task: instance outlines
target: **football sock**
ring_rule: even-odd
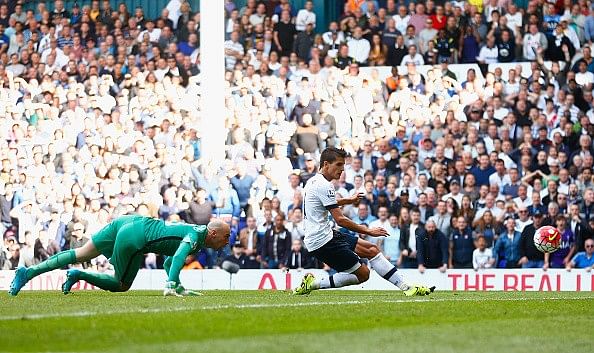
[[[169,274],[169,271],[171,267],[172,261],[173,256],[168,256],[164,262],[163,265],[165,271],[168,277]]]
[[[27,269],[27,277],[29,280],[41,274],[52,270],[61,268],[67,265],[76,263],[76,259],[75,250],[71,249],[71,250],[62,251],[50,257],[46,260],[38,264]]]
[[[324,276],[319,279],[315,279],[313,286],[316,289],[337,288],[356,284],[360,283],[356,275],[348,273],[337,273],[331,276]]]
[[[404,281],[402,277],[397,271],[396,267],[389,262],[382,253],[380,253],[369,261],[372,268],[380,275],[385,279],[393,284],[402,290],[406,290],[410,288]]]
[[[113,292],[117,292],[121,291],[120,288],[120,283],[118,279],[113,276],[108,274],[96,273],[92,273],[81,271],[79,277],[80,280],[84,280],[89,283],[104,290]]]

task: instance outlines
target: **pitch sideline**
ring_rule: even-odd
[[[45,314],[37,314],[15,315],[0,317],[0,321],[31,320],[39,320],[52,318],[69,317],[87,317],[101,315],[136,314],[159,313],[193,311],[206,311],[215,310],[238,309],[274,308],[293,307],[323,306],[332,305],[353,305],[383,303],[421,303],[444,302],[483,301],[526,301],[549,300],[587,300],[594,299],[594,297],[572,297],[568,298],[558,297],[548,297],[544,298],[496,298],[490,299],[462,298],[408,299],[378,300],[353,300],[343,301],[321,302],[317,301],[313,302],[287,303],[245,304],[213,305],[209,306],[195,307],[151,308],[140,308],[133,310],[88,311]]]

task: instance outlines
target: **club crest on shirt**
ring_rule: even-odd
[[[327,192],[327,196],[330,198],[336,197],[335,196],[335,191],[333,189],[329,189]]]

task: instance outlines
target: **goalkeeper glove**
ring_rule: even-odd
[[[177,283],[174,281],[169,281],[166,283],[166,287],[164,291],[164,296],[200,296],[203,294],[202,293],[190,290],[185,289],[182,285]]]
[[[178,285],[175,281],[168,281],[166,284],[166,286],[163,295],[166,296],[182,296],[176,292],[176,287],[177,289]]]
[[[186,289],[180,284],[175,288],[176,293],[181,296],[202,296],[203,294],[199,292]]]

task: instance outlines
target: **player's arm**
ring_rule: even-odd
[[[351,220],[345,216],[337,205],[334,205],[337,207],[328,207],[331,214],[336,223],[341,227],[351,230],[351,231],[376,237],[381,236],[389,236],[386,230],[382,228],[369,228],[365,226],[356,224]]]
[[[357,193],[349,197],[342,198],[337,200],[336,204],[340,207],[345,205],[354,204],[366,197],[365,196],[365,194],[361,193]]]
[[[174,256],[171,257],[167,260],[171,259],[171,263],[170,268],[168,274],[168,282],[173,282],[177,285],[180,285],[179,275],[184,264],[186,258],[190,253],[192,251],[192,247],[190,243],[182,241],[179,246]]]

